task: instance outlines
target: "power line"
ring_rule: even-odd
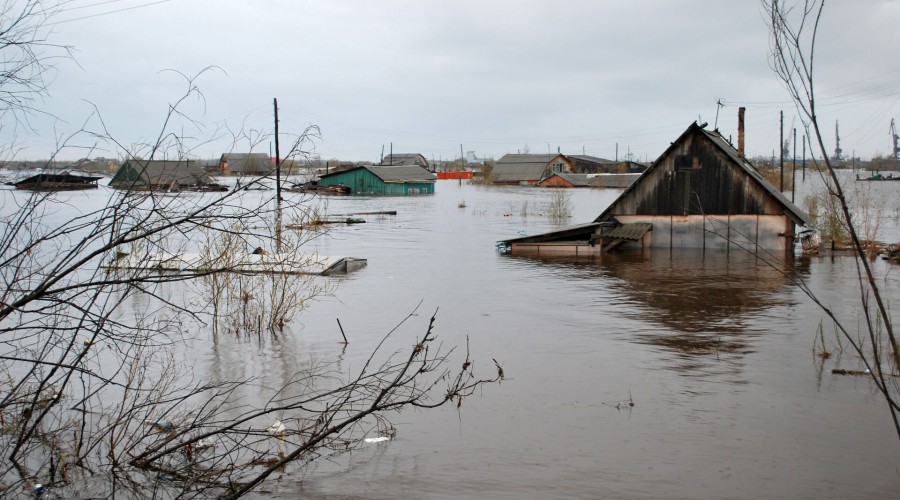
[[[124,8],[107,11],[65,20],[47,23],[48,26],[52,26],[71,22],[89,19],[108,15],[142,8],[169,2],[173,0],[158,0],[156,1]],[[64,9],[64,11],[92,7],[112,3],[116,3],[123,0],[108,0],[110,1],[79,7],[73,7],[69,9]]]

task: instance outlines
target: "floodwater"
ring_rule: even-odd
[[[497,188],[440,180],[432,197],[335,197],[324,199],[329,213],[397,210],[397,216],[365,216],[366,224],[336,227],[311,245],[322,254],[368,258],[368,266],[336,281],[334,294],[318,299],[277,338],[251,339],[199,336],[190,356],[198,379],[260,377],[260,384],[275,388],[314,362],[334,363],[344,373],[355,374],[384,335],[414,310],[416,314],[389,339],[386,352],[410,348],[424,333],[433,312],[440,342],[465,350],[467,339],[478,376],[494,375],[493,357],[502,365],[507,378],[455,406],[426,411],[408,410],[389,416],[398,431],[396,437],[271,479],[251,496],[295,498],[825,498],[893,498],[900,486],[900,443],[884,403],[867,378],[832,375],[831,368],[860,369],[859,360],[848,349],[826,360],[812,354],[816,333],[821,321],[829,347],[838,343],[826,317],[791,281],[800,278],[856,330],[859,298],[853,258],[825,256],[768,261],[750,254],[687,251],[613,256],[599,260],[541,260],[500,255],[493,246],[497,240],[558,228],[545,214],[553,190],[522,187]],[[574,214],[565,224],[588,223],[619,195],[619,190],[582,189],[569,191]],[[900,183],[883,183],[879,197],[889,201],[882,225],[882,239],[900,240],[896,208]],[[880,259],[873,264],[895,312],[900,310],[900,277]],[[338,318],[351,343],[342,346]],[[261,397],[248,386],[245,397]]]
[[[496,357],[508,379],[463,402],[461,410],[406,411],[392,417],[399,434],[394,439],[309,468],[303,478],[285,477],[265,491],[289,497],[299,492],[311,498],[550,498],[787,498],[892,497],[900,485],[900,444],[884,404],[866,378],[831,375],[832,367],[859,369],[859,362],[849,351],[825,361],[813,355],[815,333],[824,316],[788,279],[805,279],[817,294],[857,325],[854,262],[848,257],[816,257],[769,264],[751,255],[698,252],[656,253],[647,258],[624,256],[595,261],[538,260],[498,255],[495,240],[556,228],[542,212],[550,201],[551,190],[472,186],[441,180],[434,196],[415,198],[329,198],[329,212],[397,210],[397,217],[367,217],[367,224],[337,228],[318,244],[322,254],[367,257],[368,267],[343,279],[333,297],[314,304],[300,319],[291,338],[256,355],[280,363],[270,374],[274,384],[294,358],[340,359],[344,370],[358,369],[377,341],[421,302],[417,315],[394,339],[397,349],[408,348],[425,330],[429,316],[437,309],[437,330],[445,345],[464,346],[468,337],[478,371],[489,376]],[[572,190],[573,223],[589,222],[619,194],[617,190]],[[876,273],[886,280],[894,312],[900,307],[898,273],[877,260]],[[897,236],[897,217],[888,208],[882,231]],[[339,318],[352,344],[342,352],[335,319]],[[884,185],[886,199],[899,199],[898,186]],[[826,342],[836,343],[831,325],[825,322]]]

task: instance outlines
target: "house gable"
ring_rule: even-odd
[[[705,131],[693,123],[621,196],[595,220],[599,222],[621,215],[676,216],[784,215],[800,226],[809,222],[806,215],[786,199],[725,141],[718,133]]]

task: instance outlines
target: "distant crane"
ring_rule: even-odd
[[[842,150],[840,146],[840,141],[838,124],[837,120],[835,126],[835,131],[836,145],[834,155],[832,159],[835,161],[841,161],[844,159],[842,155]]]
[[[900,136],[898,136],[894,120],[893,117],[890,123],[890,128],[889,132],[892,137],[893,147],[893,159],[900,159],[900,147],[898,147],[898,140],[900,140]]]

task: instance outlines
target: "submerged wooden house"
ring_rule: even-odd
[[[778,191],[727,141],[716,131],[709,131],[694,123],[632,184],[605,210],[593,222],[544,234],[501,241],[502,245],[514,254],[551,255],[595,255],[618,248],[661,248],[742,249],[754,252],[760,249],[792,251],[797,227],[809,224],[808,216]]]
[[[203,191],[209,191],[226,189],[213,182],[210,176],[195,162],[187,160],[137,160],[133,159],[125,162],[108,184],[115,189],[142,190],[178,191],[184,190]]]
[[[436,175],[419,166],[361,166],[351,169],[322,176],[316,183],[320,186],[346,186],[350,188],[351,194],[402,195],[433,194],[436,180]]]
[[[565,155],[559,154],[507,154],[500,158],[492,168],[490,175],[494,184],[517,185],[535,185],[543,179],[554,173],[569,173],[573,171],[572,162]]]
[[[273,159],[267,153],[225,153],[220,156],[218,167],[218,171],[223,175],[248,176],[265,176],[274,172],[275,168]]]

